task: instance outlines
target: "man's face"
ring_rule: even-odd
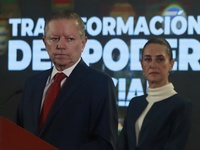
[[[46,49],[50,57],[50,58],[58,70],[63,70],[70,67],[77,62],[80,57],[81,57],[81,53],[83,52],[87,39],[86,37],[81,37],[80,34],[80,29],[77,22],[73,19],[56,19],[58,20],[53,20],[48,23],[46,30],[46,34],[43,38],[44,43],[46,47]]]

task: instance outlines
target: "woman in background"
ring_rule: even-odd
[[[191,118],[191,101],[177,93],[174,89],[173,84],[169,82],[168,76],[172,69],[174,64],[171,48],[169,44],[164,38],[158,37],[154,37],[147,42],[144,46],[142,53],[141,63],[145,78],[147,79],[149,85],[148,89],[147,94],[133,98],[130,102],[124,122],[124,125],[119,137],[117,145],[117,150],[184,150],[189,134]]]

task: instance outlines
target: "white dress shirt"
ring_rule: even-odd
[[[53,76],[54,78],[55,74],[61,72],[61,71],[58,71],[55,66],[54,66],[51,74],[47,80],[46,85],[44,89],[43,94],[41,105],[41,110],[44,102],[45,96],[46,98],[47,91],[50,86],[53,82],[54,81]],[[79,62],[80,62],[81,58],[79,58],[79,60],[72,66],[71,67],[64,70],[62,72],[67,76],[65,77],[69,77],[74,68],[76,67]],[[64,78],[61,82],[61,88],[64,82],[65,82],[67,78]]]

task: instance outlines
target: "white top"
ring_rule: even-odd
[[[138,145],[138,141],[140,130],[141,128],[145,117],[148,112],[155,102],[161,101],[174,95],[177,93],[174,89],[174,87],[172,83],[170,83],[168,84],[158,88],[148,88],[148,96],[146,98],[147,102],[148,100],[148,104],[147,106],[144,110],[140,116],[137,120],[135,124],[136,136],[137,143]]]

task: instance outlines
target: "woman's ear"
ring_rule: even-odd
[[[175,60],[171,60],[170,63],[170,68],[169,72],[171,72],[173,68]]]
[[[143,64],[141,59],[140,62],[142,68],[143,70]]]

